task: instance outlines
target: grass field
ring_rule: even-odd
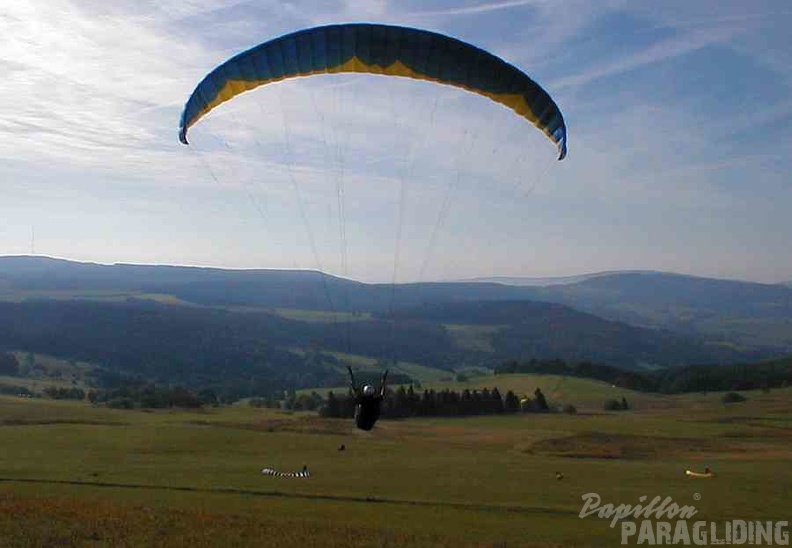
[[[129,299],[142,299],[154,301],[164,304],[174,304],[186,306],[193,306],[189,302],[181,300],[171,294],[149,293],[136,290],[95,290],[91,289],[79,290],[56,290],[35,290],[15,289],[10,291],[6,290],[0,290],[0,301],[20,303],[26,301],[44,299],[70,301],[76,299],[109,302],[123,302]]]
[[[388,366],[391,373],[401,373],[421,382],[436,385],[451,386],[445,383],[453,377],[454,373],[449,371],[421,365],[413,362],[400,361],[395,365]],[[377,372],[378,376],[383,370],[378,360],[362,355],[338,352],[324,352],[339,360],[342,365],[338,365],[337,369],[342,377],[347,378],[346,365],[350,366],[356,371]],[[340,386],[315,389],[303,389],[296,392],[305,393],[316,392],[325,397],[332,390],[335,394],[344,393],[348,390],[348,384]],[[303,349],[291,348],[290,351],[300,354],[306,354]]]
[[[262,309],[288,319],[306,322],[327,323],[334,323],[360,321],[364,321],[371,318],[371,314],[366,313],[335,311],[323,311],[299,309],[277,308],[273,309]]]
[[[572,416],[562,414],[381,421],[371,433],[356,431],[350,421],[239,406],[195,411],[120,411],[75,402],[0,397],[0,546],[373,546],[619,546],[620,529],[595,516],[579,518],[584,493],[599,493],[603,502],[636,504],[642,495],[670,497],[679,505],[695,505],[698,520],[790,520],[792,481],[792,389],[749,393],[747,402],[723,406],[719,395],[647,396],[631,412],[587,412]],[[263,466],[294,472],[308,464],[311,478],[280,478],[260,475]],[[538,379],[517,375],[496,379],[502,391],[505,383],[531,391]],[[685,466],[702,469],[708,463],[719,475],[709,480],[688,479],[682,473]],[[565,379],[567,396],[581,395],[585,388]],[[491,377],[480,382],[492,386]]]
[[[496,325],[462,325],[446,324],[444,326],[452,339],[457,346],[467,350],[487,352],[493,352],[492,339],[493,334],[505,327]]]

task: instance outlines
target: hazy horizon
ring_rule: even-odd
[[[583,272],[576,274],[553,276],[478,276],[466,278],[431,279],[415,280],[405,280],[397,282],[401,284],[424,283],[463,283],[468,282],[501,283],[509,286],[509,281],[516,282],[532,282],[524,285],[541,285],[545,282],[567,283],[595,277],[622,274],[655,274],[699,278],[716,280],[763,284],[768,285],[786,285],[792,283],[792,280],[777,282],[759,282],[734,278],[724,278],[712,276],[698,276],[681,272],[653,270],[627,269],[590,272]],[[276,268],[242,267],[238,268],[209,265],[193,265],[162,262],[158,263],[145,263],[115,262],[85,261],[53,256],[19,254],[21,255],[0,255],[0,260],[8,258],[39,259],[61,261],[72,263],[102,266],[135,266],[189,268],[231,271],[249,271],[266,270],[312,272],[322,273],[334,277],[367,284],[390,284],[391,280],[373,281],[360,280],[350,276],[343,276],[330,272],[323,272],[313,268]]]

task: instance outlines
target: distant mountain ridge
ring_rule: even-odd
[[[577,284],[536,288],[533,298],[560,303],[607,318],[623,321],[635,325],[662,329],[729,342],[748,347],[764,347],[769,351],[782,352],[792,350],[792,288],[779,284],[768,284],[696,277],[678,274],[645,272],[641,273],[622,273],[592,278]]]
[[[512,359],[527,360],[537,356],[551,356],[571,362],[590,361],[609,364],[628,369],[649,367],[728,362],[740,359],[754,359],[758,357],[747,353],[736,352],[731,348],[711,344],[696,337],[679,335],[668,331],[637,327],[622,322],[609,320],[559,304],[537,301],[478,301],[437,303],[414,309],[404,309],[394,313],[397,320],[432,322],[443,325],[458,324],[469,326],[501,326],[493,332],[489,341],[498,362]],[[469,329],[464,336],[470,337],[476,332]]]
[[[783,284],[767,284],[707,278],[651,271],[606,272],[570,277],[541,279],[544,286],[534,282],[517,285],[493,282],[520,279],[495,277],[471,281],[400,284],[368,284],[305,270],[235,270],[177,266],[103,265],[40,257],[0,257],[0,300],[18,300],[49,297],[54,290],[64,299],[73,291],[75,297],[88,298],[92,292],[117,292],[130,296],[141,294],[169,294],[181,302],[214,307],[241,307],[272,310],[282,308],[320,311],[380,314],[448,303],[539,301],[558,304],[605,319],[643,328],[658,329],[705,341],[712,346],[732,346],[738,355],[773,357],[792,351],[792,288]]]
[[[656,271],[642,270],[624,270],[622,271],[608,271],[569,276],[530,277],[508,276],[479,277],[467,279],[452,280],[449,282],[458,283],[493,283],[516,286],[543,287],[557,285],[566,285],[580,283],[595,278],[621,274],[661,273]]]

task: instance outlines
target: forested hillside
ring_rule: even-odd
[[[496,284],[469,284],[369,285],[302,271],[231,271],[216,269],[124,265],[104,266],[40,258],[0,258],[0,350],[41,354],[98,365],[98,383],[130,378],[195,387],[224,388],[238,394],[260,394],[266,391],[337,384],[344,380],[344,365],[355,365],[364,360],[382,366],[399,362],[453,371],[468,368],[492,369],[508,361],[551,360],[600,363],[629,370],[703,364],[719,365],[751,362],[785,355],[784,348],[741,344],[699,335],[696,330],[654,329],[602,317],[558,303],[532,300],[526,295],[565,290],[567,297],[586,288],[589,305],[609,292],[614,296],[612,311],[629,302],[624,295],[633,295],[635,310],[661,305],[669,298],[651,294],[651,279],[596,277],[558,287],[513,287]],[[753,287],[754,298],[746,286],[726,283],[719,293],[712,283],[680,277],[664,291],[690,306],[702,306],[719,295],[734,313],[757,313],[770,298],[779,304],[764,320],[784,319],[785,288]],[[743,292],[728,301],[726,293],[737,286]],[[701,284],[699,292],[684,291]]]

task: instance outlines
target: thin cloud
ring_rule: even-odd
[[[389,12],[389,4],[388,0],[344,0],[342,1],[344,11],[349,14],[354,14],[359,17],[376,17],[380,18]]]
[[[38,6],[45,18],[33,11],[32,1],[10,5],[15,22],[10,33],[0,40],[0,60],[14,65],[15,71],[0,84],[5,100],[1,107],[3,119],[20,127],[38,128],[29,139],[18,141],[13,151],[0,144],[10,154],[39,158],[51,155],[70,163],[114,161],[103,153],[149,142],[154,137],[147,113],[152,108],[175,105],[183,100],[178,90],[179,56],[197,52],[171,39],[155,25],[115,15],[103,15],[77,8],[68,3],[49,0]]]
[[[473,15],[510,9],[512,8],[543,4],[543,0],[510,0],[506,1],[465,7],[444,9],[440,10],[428,10],[409,13],[410,16],[434,16],[438,17],[443,16]]]
[[[551,85],[557,89],[581,86],[598,79],[621,74],[646,66],[655,64],[691,53],[711,45],[725,42],[737,35],[740,31],[733,28],[696,31],[676,37],[664,40],[650,46],[643,50],[594,67],[574,75],[554,80]]]

